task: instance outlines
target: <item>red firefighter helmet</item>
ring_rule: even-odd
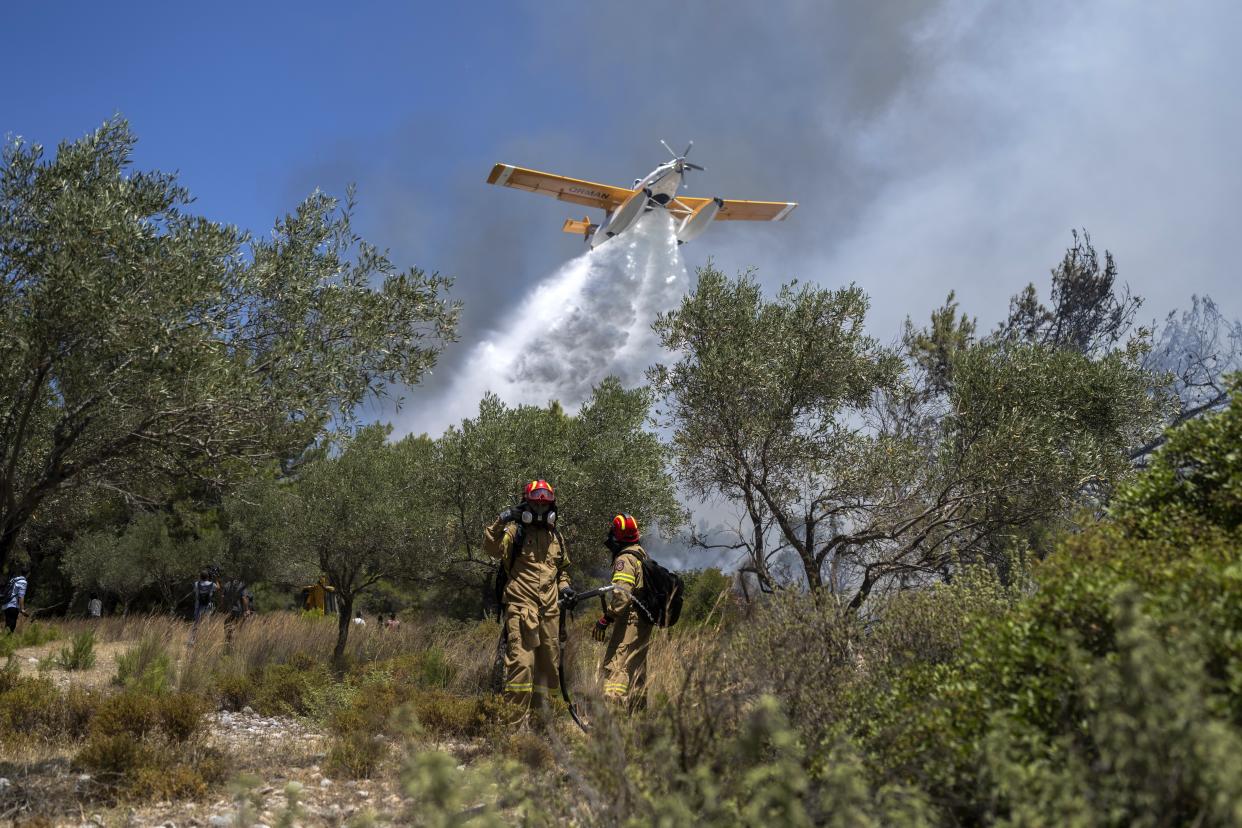
[[[612,535],[617,541],[625,543],[636,543],[641,539],[637,521],[633,516],[626,514],[617,514],[612,521]]]
[[[537,503],[548,504],[554,504],[556,499],[553,487],[545,480],[540,479],[529,482],[524,489],[523,498],[527,503],[533,504]]]

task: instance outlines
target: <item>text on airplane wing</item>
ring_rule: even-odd
[[[495,164],[487,180],[488,183],[549,195],[563,201],[611,211],[623,204],[635,191],[629,189],[551,174],[504,164]]]

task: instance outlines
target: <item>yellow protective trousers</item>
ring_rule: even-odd
[[[647,657],[653,630],[653,626],[643,618],[637,610],[631,608],[624,618],[616,623],[606,649],[602,668],[604,697],[609,701],[625,704],[630,710],[645,707],[647,690]]]
[[[541,614],[533,607],[511,604],[506,608],[504,621],[506,630],[505,671],[505,699],[518,707],[518,719],[525,719],[531,710],[545,708],[547,699],[559,694],[559,616]]]

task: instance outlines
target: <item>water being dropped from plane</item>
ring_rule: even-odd
[[[509,404],[545,404],[554,398],[572,412],[590,395],[592,387],[608,375],[618,376],[626,386],[642,383],[644,371],[658,356],[658,342],[650,326],[657,314],[673,307],[688,288],[687,272],[676,242],[672,218],[662,211],[654,211],[642,217],[635,226],[605,244],[570,261],[539,283],[505,319],[506,327],[476,345],[441,401],[419,404],[412,426],[433,435],[477,413],[479,400],[490,390]]]

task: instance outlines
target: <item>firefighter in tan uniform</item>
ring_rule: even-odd
[[[642,563],[648,556],[638,543],[640,536],[636,518],[624,514],[615,516],[605,542],[613,554],[612,583],[617,589],[605,596],[605,611],[592,630],[595,641],[608,641],[603,663],[603,692],[606,699],[626,705],[630,709],[643,708],[646,700],[646,659],[653,629],[653,622],[633,594],[644,586]],[[609,627],[615,624],[609,635]]]
[[[520,708],[522,721],[533,706],[537,711],[545,707],[547,698],[558,693],[559,621],[558,597],[572,596],[568,571],[569,561],[563,540],[556,530],[555,496],[552,486],[543,480],[535,480],[526,486],[522,502],[515,509],[506,509],[485,532],[484,547],[489,555],[500,560],[509,577],[503,593],[505,636],[505,697]]]

